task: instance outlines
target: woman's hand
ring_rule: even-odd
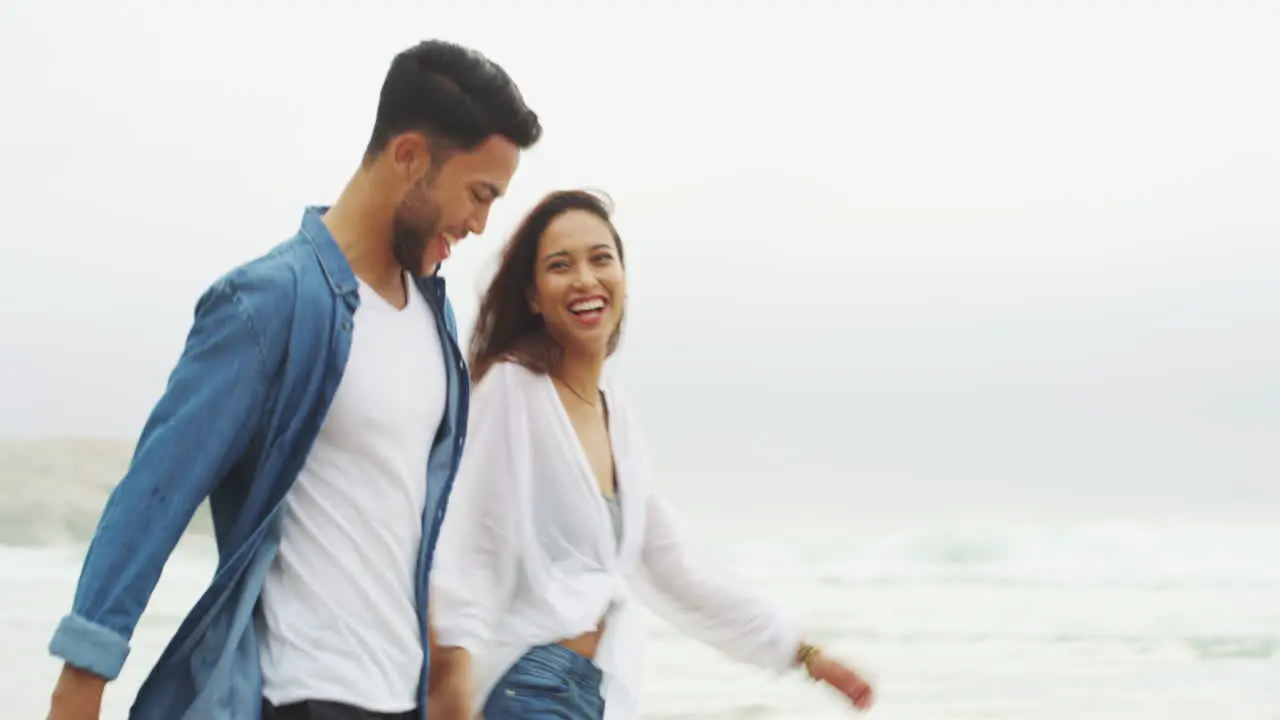
[[[808,673],[813,680],[824,683],[847,697],[858,710],[865,711],[872,706],[874,699],[874,692],[870,684],[854,670],[822,653],[815,653],[805,662]]]

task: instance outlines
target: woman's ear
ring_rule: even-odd
[[[526,289],[526,298],[529,309],[532,314],[536,316],[541,315],[541,310],[534,296],[534,292],[533,288]]]

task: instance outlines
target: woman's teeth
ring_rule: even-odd
[[[574,303],[569,306],[569,311],[576,314],[581,313],[602,310],[605,304],[602,299],[591,299]]]

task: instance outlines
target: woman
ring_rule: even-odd
[[[709,565],[696,563],[671,510],[653,487],[648,460],[624,396],[603,374],[605,360],[619,345],[626,295],[623,249],[606,204],[594,194],[571,191],[549,194],[525,219],[506,248],[500,267],[483,300],[470,350],[474,387],[466,447],[434,558],[430,604],[434,631],[430,717],[465,720],[479,713],[486,719],[565,717],[587,720],[635,718],[643,633],[632,591],[679,628],[736,659],[779,671],[797,668],[841,691],[861,710],[870,706],[872,690],[858,675],[805,642],[797,628],[770,605]]]

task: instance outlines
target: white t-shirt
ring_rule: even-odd
[[[604,674],[605,717],[610,720],[636,718],[644,635],[643,617],[630,599],[631,591],[686,633],[739,660],[780,671],[792,666],[802,636],[797,627],[771,604],[730,577],[715,564],[698,558],[683,536],[673,511],[653,488],[647,457],[624,398],[607,381],[604,388],[622,517],[620,543],[615,537],[611,517],[587,458],[551,379],[509,362],[496,364],[473,390],[467,442],[436,549],[431,579],[431,609],[437,644],[470,651],[475,709],[481,708],[498,679],[531,647],[575,637],[606,623],[594,660]]]
[[[416,576],[427,490],[428,455],[445,410],[447,384],[441,343],[432,309],[407,277],[408,303],[403,309],[395,308],[362,281],[359,287],[361,302],[355,313],[351,350],[328,414],[296,482],[284,500],[279,549],[262,591],[260,645],[265,697],[276,706],[307,699],[339,702],[376,712],[402,712],[416,708],[423,660],[422,631],[416,608]]]

